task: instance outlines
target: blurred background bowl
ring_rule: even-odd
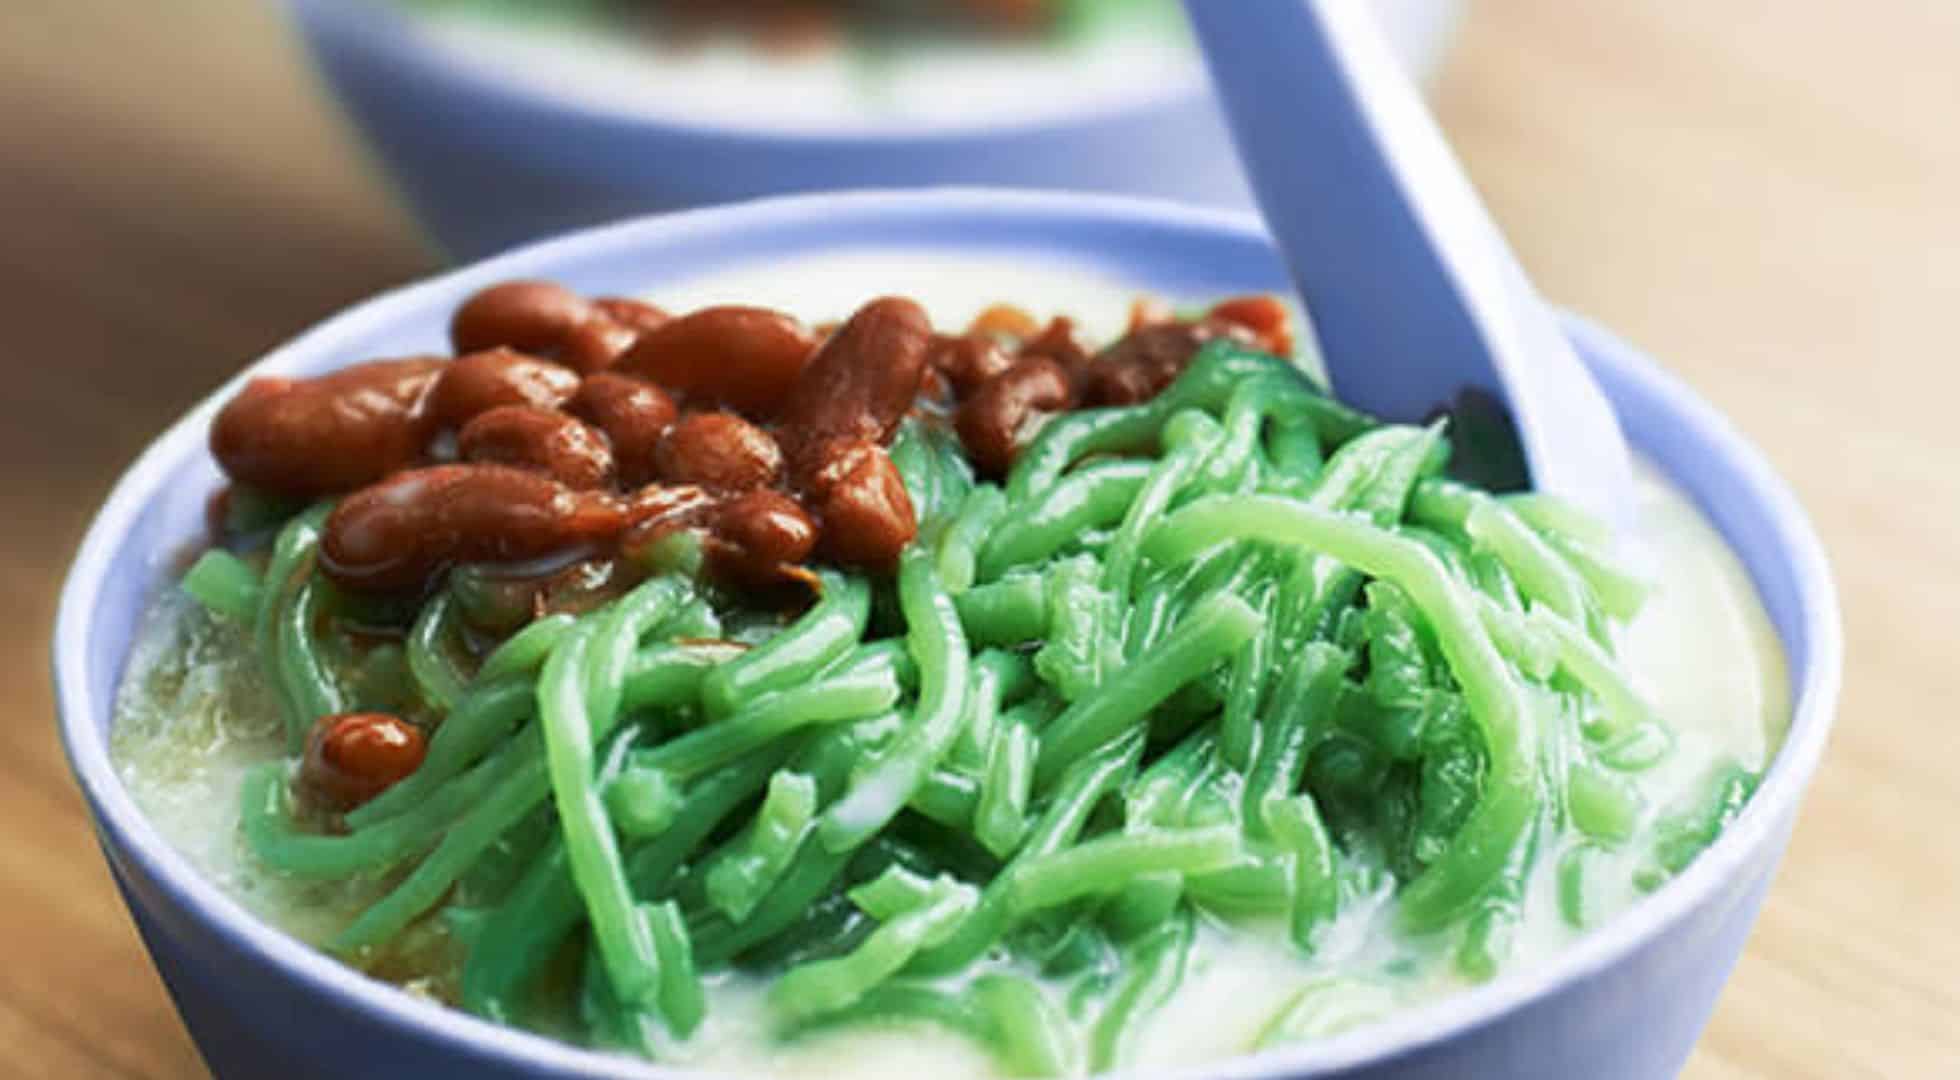
[[[1819,542],[1792,496],[1755,450],[1713,408],[1617,338],[1574,318],[1568,332],[1619,411],[1629,439],[1707,514],[1747,567],[1788,656],[1794,711],[1787,738],[1756,794],[1728,831],[1682,875],[1551,962],[1345,1035],[1204,1068],[1200,1074],[1277,1080],[1312,1077],[1644,1080],[1674,1075],[1688,1055],[1746,939],[1834,720],[1842,651],[1835,595]],[[53,647],[61,734],[117,884],[202,1054],[220,1077],[458,1076],[493,1077],[664,1075],[441,1008],[353,971],[260,922],[197,873],[142,816],[109,761],[107,739],[116,687],[143,607],[170,580],[173,555],[203,534],[205,500],[220,479],[204,445],[209,418],[244,375],[161,436],[118,484],[88,533],[64,588]],[[484,284],[512,277],[553,277],[586,294],[640,294],[724,267],[850,248],[1000,253],[1081,264],[1137,289],[1175,296],[1284,290],[1284,271],[1264,235],[1244,216],[1124,199],[985,191],[810,196],[641,220],[547,242],[356,305],[273,352],[247,373],[309,375],[367,357],[440,351],[452,308]]]
[[[876,119],[817,126],[688,117],[671,102],[633,100],[616,85],[598,89],[527,67],[521,54],[488,51],[440,33],[390,0],[284,0],[323,78],[409,208],[436,244],[454,259],[475,258],[542,235],[635,214],[809,190],[972,184],[1130,193],[1225,206],[1250,206],[1229,141],[1194,54],[1167,70],[1142,71],[1117,93],[1084,93],[1080,101],[1045,103],[1039,112],[929,121]],[[1413,73],[1433,71],[1456,25],[1464,0],[1375,0],[1384,31]]]

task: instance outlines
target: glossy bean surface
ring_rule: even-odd
[[[612,541],[630,522],[623,500],[606,494],[577,491],[538,473],[500,465],[463,464],[426,467],[402,472],[345,498],[327,519],[320,547],[321,567],[339,586],[358,591],[422,589],[443,571],[459,563],[514,563],[571,555]]]
[[[208,440],[214,457],[232,479],[269,494],[297,498],[310,498],[352,490],[419,461],[431,431],[423,403],[446,363],[434,357],[369,361],[309,379],[262,377],[254,379],[217,414]]]
[[[481,413],[464,426],[458,436],[458,455],[466,462],[509,465],[538,471],[572,488],[584,490],[601,488],[611,481],[614,469],[613,454],[600,431],[565,412],[525,405],[505,405]]]

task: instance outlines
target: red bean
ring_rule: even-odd
[[[888,440],[917,398],[933,333],[925,311],[910,300],[888,296],[865,304],[826,341],[799,376],[793,395],[780,416],[785,440],[806,448],[839,438],[882,443]]]
[[[720,497],[697,485],[653,485],[644,486],[631,496],[627,504],[628,518],[636,532],[682,521],[691,522],[703,520],[708,510],[721,501]],[[627,547],[635,547],[630,537]]]
[[[712,513],[709,534],[711,569],[723,578],[741,584],[762,587],[778,584],[795,576],[790,570],[809,558],[818,540],[818,527],[805,510],[791,497],[776,490],[762,489],[741,494],[718,505]]]
[[[733,413],[723,412],[690,413],[671,428],[655,449],[656,473],[662,481],[672,484],[694,484],[718,491],[744,491],[773,484],[782,471],[783,455],[775,440],[766,432]]]
[[[958,336],[936,336],[929,351],[928,360],[930,367],[950,381],[954,394],[961,396],[971,394],[981,385],[1009,368],[1013,362],[1007,352],[987,333],[970,333]]]
[[[1231,324],[1202,322],[1149,325],[1128,334],[1107,349],[1082,371],[1081,396],[1083,403],[1092,406],[1135,404],[1154,397],[1179,376],[1204,343],[1224,335],[1250,342],[1250,332]]]
[[[1024,340],[1016,356],[1046,356],[1056,361],[1072,375],[1092,358],[1091,351],[1081,340],[1074,320],[1064,316],[1052,318],[1040,334]]]
[[[1039,414],[1067,409],[1071,403],[1070,379],[1060,364],[1044,355],[1030,355],[1014,362],[1011,367],[980,386],[958,409],[954,424],[968,455],[981,473],[993,476],[1003,475],[1011,465],[1030,426]]]
[[[656,477],[655,449],[675,421],[677,409],[671,398],[658,387],[642,379],[609,371],[587,376],[566,408],[573,414],[597,426],[608,437],[619,476],[628,484],[638,486]]]
[[[1251,295],[1227,299],[1215,305],[1205,316],[1206,322],[1221,323],[1246,331],[1252,336],[1251,344],[1264,351],[1282,357],[1291,357],[1294,347],[1290,313],[1283,302],[1271,295]]]
[[[419,460],[431,433],[423,402],[446,363],[434,357],[371,361],[310,379],[255,378],[219,412],[210,431],[210,449],[231,479],[271,494],[308,499],[353,490]]]
[[[430,394],[427,408],[431,417],[440,427],[459,428],[481,413],[504,405],[529,405],[554,409],[569,400],[580,386],[579,375],[568,367],[501,347],[459,357],[447,366]]]
[[[762,308],[726,306],[706,308],[668,321],[642,334],[615,366],[617,371],[647,379],[694,404],[722,404],[753,417],[771,416],[785,401],[816,344],[802,323],[782,313]]]
[[[598,312],[615,323],[631,330],[637,335],[649,332],[671,320],[672,316],[660,307],[637,299],[622,297],[601,297],[592,302]]]
[[[582,374],[597,373],[610,367],[637,339],[638,333],[631,328],[596,314],[592,318],[566,334],[558,347],[549,354],[556,361]]]
[[[889,570],[902,550],[918,532],[915,510],[900,475],[881,445],[865,440],[841,439],[828,442],[814,452],[815,468],[807,483],[806,499],[821,521],[820,548],[836,563],[876,570]]]
[[[667,485],[653,484],[642,488],[629,499],[628,515],[632,523],[619,545],[622,553],[636,563],[645,564],[652,560],[659,545],[676,534],[691,532],[705,543],[710,515],[725,497],[695,485]]]
[[[463,427],[458,437],[458,456],[469,462],[509,465],[537,470],[574,489],[595,489],[606,485],[613,475],[613,457],[603,435],[593,427],[565,413],[527,405],[503,405],[480,414]]]
[[[516,563],[568,555],[608,543],[626,527],[630,519],[623,501],[603,493],[576,491],[539,473],[498,465],[468,464],[426,467],[402,472],[343,499],[327,520],[320,547],[320,567],[340,586],[357,591],[404,591],[426,588],[436,576],[457,563]]]
[[[454,313],[449,332],[457,354],[471,353],[503,346],[522,352],[548,356],[558,352],[569,335],[579,329],[595,312],[592,304],[577,294],[551,281],[519,280],[495,284],[473,295]]]
[[[384,713],[348,713],[321,717],[310,731],[298,780],[304,795],[332,809],[345,812],[368,801],[417,770],[426,755],[426,742],[420,729],[398,717]]]

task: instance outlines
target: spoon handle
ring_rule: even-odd
[[[1618,518],[1632,481],[1626,451],[1612,411],[1506,245],[1410,80],[1397,65],[1366,4],[1350,0],[1186,0],[1186,6],[1262,212],[1306,301],[1334,388],[1344,399],[1389,418],[1419,421],[1467,387],[1495,394],[1512,408],[1536,485]]]

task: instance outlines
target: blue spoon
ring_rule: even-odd
[[[1418,421],[1470,391],[1482,391],[1509,408],[1535,488],[1569,498],[1616,524],[1628,525],[1633,503],[1630,458],[1615,415],[1497,230],[1413,85],[1395,63],[1363,0],[1184,0],[1263,216],[1308,307],[1333,388],[1342,399],[1393,420]]]

